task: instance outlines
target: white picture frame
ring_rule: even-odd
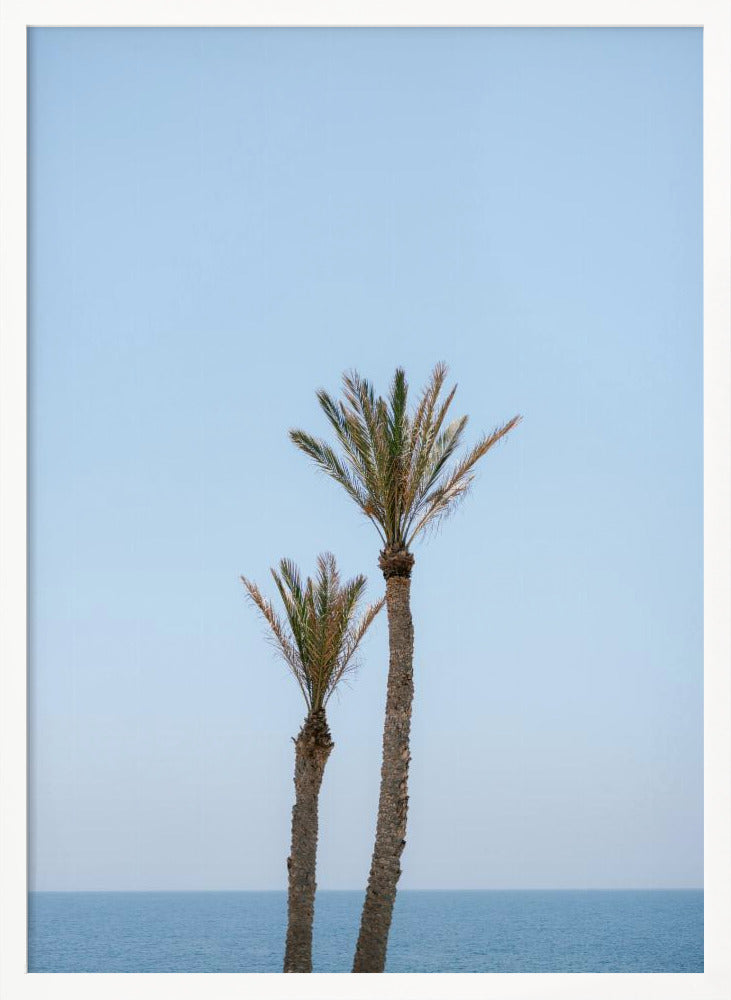
[[[2,670],[0,860],[0,995],[6,1000],[32,1000],[49,997],[79,1000],[123,996],[192,998],[287,997],[348,1000],[367,997],[402,998],[482,997],[519,998],[642,998],[724,1000],[731,995],[731,961],[728,941],[731,928],[731,727],[730,624],[731,593],[730,474],[731,465],[729,239],[731,7],[723,0],[635,0],[631,2],[476,2],[435,0],[358,3],[207,0],[133,0],[99,3],[83,0],[4,0],[0,17],[2,160],[0,179],[2,203],[0,367],[0,594]],[[704,230],[705,275],[704,390],[705,462],[705,971],[701,974],[495,974],[358,976],[328,973],[310,977],[261,974],[219,975],[163,974],[29,974],[26,970],[27,845],[26,750],[27,565],[26,552],[26,28],[39,25],[96,26],[279,26],[298,25],[359,26],[702,26],[704,33]]]

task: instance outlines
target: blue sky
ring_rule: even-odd
[[[40,889],[283,889],[292,796],[293,745],[305,709],[295,684],[273,657],[238,579],[241,572],[269,588],[268,568],[286,554],[311,571],[318,551],[333,550],[345,574],[367,573],[373,599],[382,591],[376,533],[286,439],[291,425],[324,433],[314,394],[353,366],[384,390],[396,364],[404,366],[416,392],[437,360],[448,362],[473,438],[520,411],[523,424],[484,460],[473,494],[439,534],[417,547],[413,586],[416,650],[410,815],[403,888],[698,886],[702,883],[702,33],[695,29],[33,29],[30,34],[31,885]],[[359,674],[329,712],[335,744],[322,791],[319,884],[324,888],[364,888],[375,820],[387,656],[385,619],[367,637]]]

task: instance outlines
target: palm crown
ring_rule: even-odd
[[[291,440],[316,462],[318,467],[338,482],[375,526],[385,546],[393,551],[406,549],[422,530],[450,513],[468,491],[473,480],[475,464],[520,421],[519,415],[481,438],[474,447],[454,462],[468,419],[466,415],[447,422],[447,415],[456,391],[456,385],[441,399],[447,372],[446,364],[436,364],[413,414],[407,411],[408,389],[404,371],[399,368],[395,372],[387,399],[377,397],[371,384],[353,371],[343,376],[343,400],[336,402],[324,389],[317,392],[319,403],[334,431],[341,450],[339,454],[325,441],[298,430],[289,431]]]
[[[285,618],[280,617],[269,600],[262,595],[257,585],[245,577],[241,578],[252,601],[269,625],[272,641],[298,683],[310,712],[322,709],[341,680],[354,666],[354,655],[369,626],[383,605],[384,599],[367,607],[357,620],[357,610],[366,586],[366,578],[360,574],[342,585],[333,554],[325,553],[318,557],[316,578],[308,577],[304,583],[297,567],[291,560],[280,560],[279,571],[270,570],[284,605]]]

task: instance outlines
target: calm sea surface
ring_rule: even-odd
[[[388,952],[387,972],[703,972],[703,891],[659,891],[402,891],[398,894]],[[33,972],[281,972],[286,916],[285,892],[98,892],[94,893],[32,893],[30,897],[29,970]],[[360,918],[361,892],[318,892],[314,933],[314,969],[320,972],[349,972]]]

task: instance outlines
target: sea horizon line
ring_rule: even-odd
[[[704,885],[698,886],[628,886],[608,887],[604,886],[572,887],[510,887],[448,888],[411,887],[399,889],[398,893],[420,892],[443,893],[490,892],[656,892],[704,891]],[[285,886],[275,888],[210,888],[206,889],[194,888],[147,888],[143,889],[115,888],[95,888],[29,889],[27,894],[40,893],[107,893],[134,894],[157,893],[279,893],[286,894],[288,890]],[[317,893],[365,893],[365,888],[318,888]]]

